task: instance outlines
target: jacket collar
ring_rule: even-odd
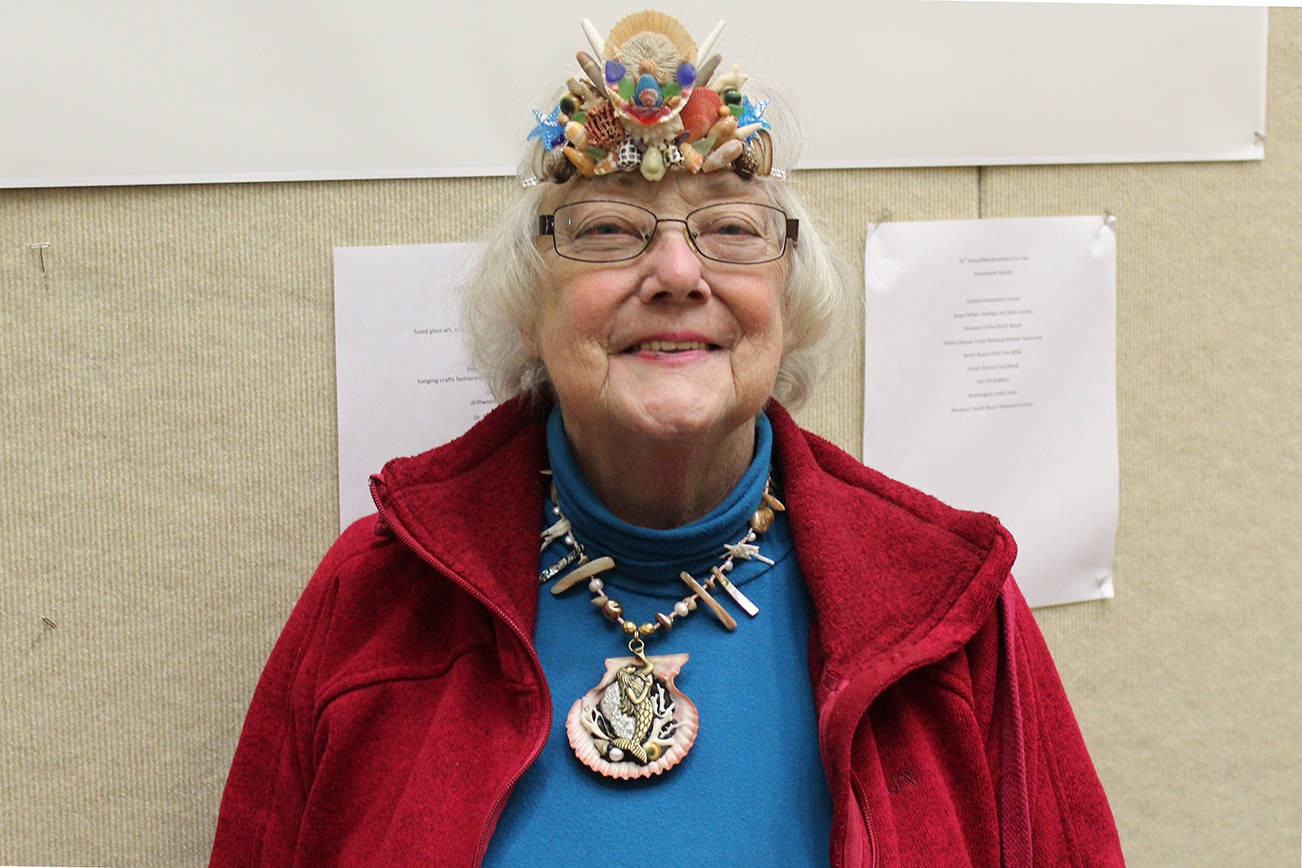
[[[799,561],[817,612],[810,662],[821,676],[814,687],[821,701],[852,673],[874,672],[878,690],[905,672],[944,657],[961,647],[989,617],[1016,554],[1011,538],[994,517],[955,509],[871,470],[831,444],[799,428],[776,401],[767,410],[774,429],[774,464],[787,505]],[[381,519],[408,536],[453,580],[532,636],[537,610],[537,534],[546,486],[540,471],[546,467],[545,428],[547,406],[529,405],[517,398],[502,404],[461,438],[418,456],[390,461],[372,483]]]

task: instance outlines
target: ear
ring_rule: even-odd
[[[540,357],[538,346],[535,336],[529,331],[521,328],[520,333],[522,342],[529,356],[536,359]]]

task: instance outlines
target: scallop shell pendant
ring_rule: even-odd
[[[694,743],[699,725],[697,707],[674,685],[674,679],[689,658],[687,653],[648,657],[638,648],[630,648],[636,656],[605,659],[606,671],[599,684],[574,703],[567,716],[566,729],[571,746],[582,763],[603,776],[620,779],[636,779],[658,775],[678,764]]]

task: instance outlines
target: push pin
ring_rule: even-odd
[[[40,281],[37,287],[42,290],[48,290],[50,286],[50,280],[47,253],[51,246],[50,242],[37,242],[28,245],[32,256],[40,271]]]

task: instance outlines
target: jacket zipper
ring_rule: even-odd
[[[878,862],[875,837],[870,811],[854,783],[852,767],[847,766],[846,773],[851,796],[858,808],[859,817],[863,824],[868,857],[867,864],[870,868],[876,868]],[[832,716],[832,709],[850,683],[848,678],[831,691],[820,710],[818,724],[820,735],[828,731],[829,723]],[[851,866],[847,864],[843,839],[841,850],[841,868],[860,868],[860,865]],[[848,811],[846,821],[848,823],[854,821]]]
[[[540,729],[534,745],[526,761],[499,792],[481,830],[475,853],[474,866],[479,868],[486,853],[491,832],[514,787],[540,755],[550,732],[552,702],[549,689],[538,657],[523,628],[499,606],[437,560],[385,510],[380,501],[376,480],[371,478],[370,489],[379,517],[401,542],[444,577],[469,593],[501,621],[507,625],[524,646],[537,675],[544,699],[545,714],[540,719],[545,723]]]

